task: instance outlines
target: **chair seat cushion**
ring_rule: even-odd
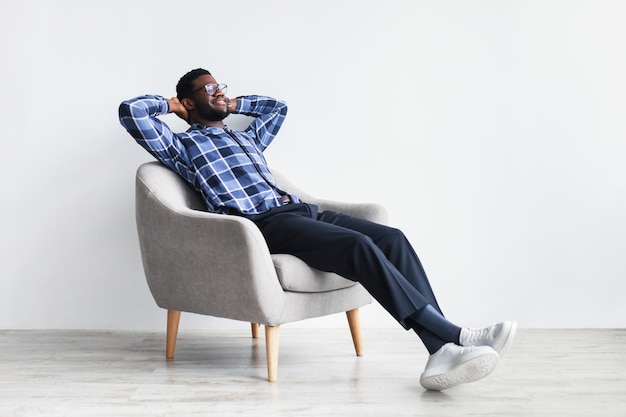
[[[334,273],[324,272],[310,267],[303,261],[295,256],[284,254],[273,254],[272,258],[281,286],[285,291],[309,293],[330,291],[345,288],[355,285],[357,283],[344,278]]]

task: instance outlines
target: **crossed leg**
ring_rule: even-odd
[[[314,206],[299,204],[269,216],[264,216],[255,222],[264,236],[272,253],[287,253],[298,257],[314,268],[335,273],[362,284],[375,299],[406,329],[413,329],[419,336],[431,355],[419,382],[427,389],[440,390],[485,377],[495,369],[499,356],[492,346],[508,346],[514,335],[516,326],[514,322],[505,322],[482,329],[462,329],[449,321],[444,317],[418,256],[404,235],[400,230],[335,212],[323,212],[318,214]]]

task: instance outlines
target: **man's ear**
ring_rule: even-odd
[[[183,98],[181,102],[182,105],[189,111],[193,110],[195,106],[195,104],[192,99],[187,98]]]

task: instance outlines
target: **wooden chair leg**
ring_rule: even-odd
[[[360,322],[359,310],[358,308],[346,312],[347,317],[357,357],[358,356],[362,356],[363,354],[362,336]]]
[[[260,324],[256,323],[251,323],[252,338],[257,339],[255,338],[259,338],[260,326]]]
[[[266,350],[268,374],[268,380],[271,382],[275,382],[277,379],[278,363],[279,349],[280,329],[280,325],[274,326],[269,326],[265,325],[266,346]]]
[[[167,319],[166,344],[166,359],[172,359],[174,356],[179,325],[180,320],[181,312],[176,310],[168,310]]]

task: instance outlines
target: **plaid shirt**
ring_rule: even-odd
[[[120,122],[139,144],[156,158],[180,175],[200,192],[209,211],[228,214],[235,212],[248,215],[261,213],[275,207],[283,205],[282,196],[288,194],[277,187],[262,153],[275,137],[287,113],[286,103],[271,98],[258,96],[237,97],[237,113],[256,117],[245,131],[237,131],[194,124],[185,133],[175,133],[157,117],[169,112],[168,100],[160,96],[148,95],[125,101],[120,105],[119,114]],[[293,202],[300,202],[296,196],[290,195]]]

